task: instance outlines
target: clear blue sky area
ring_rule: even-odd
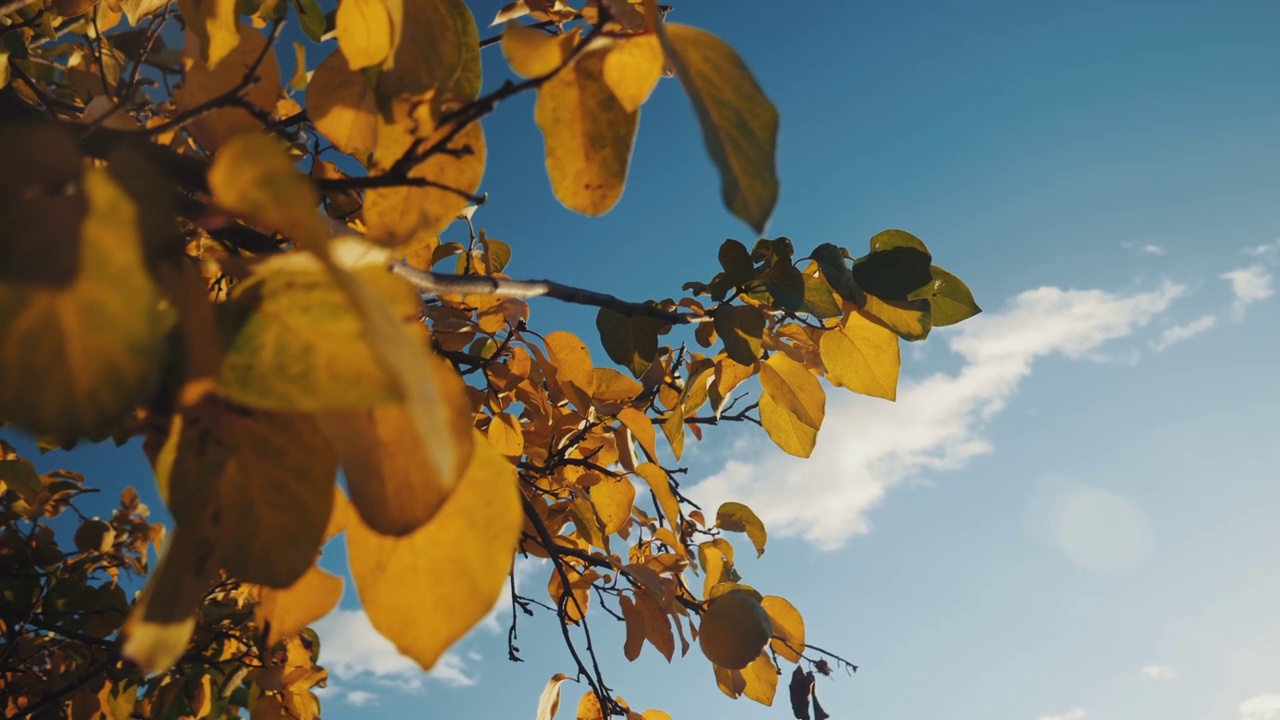
[[[746,582],[789,598],[805,615],[810,639],[862,665],[858,675],[819,680],[819,693],[834,718],[921,720],[1273,720],[1280,717],[1280,586],[1274,567],[1280,540],[1277,423],[1280,314],[1272,277],[1280,271],[1280,5],[1269,1],[786,3],[680,2],[669,20],[711,29],[737,47],[781,112],[781,199],[768,236],[789,235],[802,253],[830,241],[860,253],[874,232],[900,226],[927,241],[938,263],[967,279],[987,313],[904,350],[904,382],[897,405],[832,393],[818,449],[809,462],[786,458],[747,428],[718,428],[686,459],[693,499],[747,501],[765,518],[772,536],[764,558],[740,563]],[[486,123],[490,162],[477,224],[514,246],[513,277],[548,277],[637,299],[673,296],[685,280],[709,280],[723,238],[755,239],[720,206],[718,182],[677,81],[668,79],[644,108],[631,176],[622,203],[604,219],[579,217],[557,205],[547,184],[530,97],[508,101]],[[333,688],[324,695],[328,718],[531,718],[543,683],[572,667],[550,616],[521,620],[522,665],[506,662],[506,610],[459,645],[441,669],[426,677],[370,637],[353,591],[321,625]],[[771,709],[721,696],[699,651],[668,666],[650,647],[635,664],[622,657],[622,635],[601,618],[597,638],[611,685],[637,708],[660,707],[678,718],[789,718],[784,696]],[[87,448],[40,458],[41,469],[68,466],[114,494],[128,482],[155,492],[139,448]],[[535,301],[532,327],[593,334],[594,311]],[[548,569],[533,564],[519,575],[532,595],[546,582]],[[507,77],[496,48],[484,56],[490,86]],[[471,3],[483,27],[502,3]],[[324,561],[340,569],[340,545]]]

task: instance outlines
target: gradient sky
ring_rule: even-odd
[[[1272,566],[1280,543],[1280,454],[1274,408],[1280,405],[1280,303],[1272,296],[1280,263],[1280,34],[1280,5],[1270,2],[934,2],[786,4],[746,0],[679,4],[669,19],[711,29],[738,48],[782,113],[779,167],[783,190],[768,236],[788,235],[801,253],[831,241],[861,253],[874,232],[900,226],[927,241],[938,263],[967,279],[987,313],[907,349],[897,404],[831,392],[817,451],[808,462],[784,456],[749,428],[718,428],[687,455],[693,497],[707,507],[730,498],[751,503],[768,524],[772,539],[763,559],[740,562],[745,582],[790,599],[805,615],[810,640],[862,665],[857,675],[820,679],[819,694],[834,718],[912,720],[1274,720],[1280,717],[1280,585]],[[630,182],[619,206],[603,219],[582,218],[557,206],[546,181],[530,97],[509,101],[486,123],[490,162],[478,224],[514,246],[512,276],[553,278],[637,299],[674,296],[684,280],[709,280],[722,239],[754,240],[719,204],[718,184],[687,102],[671,79],[645,105]],[[506,663],[504,606],[427,677],[372,634],[351,590],[339,611],[320,623],[324,663],[333,671],[324,709],[328,718],[531,718],[545,680],[573,667],[549,615],[521,621],[522,665]],[[721,696],[699,651],[669,667],[650,647],[635,664],[622,658],[622,634],[597,620],[607,679],[635,708],[660,707],[676,717],[790,718],[784,697],[771,709]],[[155,494],[137,445],[47,454],[38,465],[82,470],[98,486],[138,485]],[[534,301],[532,328],[570,328],[591,339],[593,311]],[[545,585],[548,569],[530,564],[519,575],[529,589]],[[490,85],[506,77],[500,54],[484,55]],[[471,2],[483,26],[501,2]],[[323,558],[335,570],[344,562],[340,543]],[[565,717],[581,691],[569,684]]]

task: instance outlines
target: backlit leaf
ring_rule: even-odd
[[[559,708],[561,693],[561,686],[563,682],[572,678],[562,673],[557,673],[548,682],[539,699],[536,715],[536,720],[553,720],[557,713]]]
[[[803,618],[790,602],[781,597],[772,595],[763,597],[762,606],[769,615],[772,622],[774,637],[769,645],[773,651],[788,661],[798,663],[805,648],[805,630]]]
[[[583,55],[540,87],[535,106],[535,120],[544,137],[547,170],[556,198],[568,208],[589,215],[600,215],[612,208],[621,195],[625,182],[638,121],[638,113],[626,111],[603,80],[604,51],[592,51]]]
[[[594,373],[589,351],[581,339],[571,333],[563,331],[555,331],[546,335],[545,342],[547,351],[556,369],[557,379],[566,396],[585,414],[591,406],[591,398],[594,387]]]
[[[387,0],[393,33],[391,53],[383,65],[377,88],[380,107],[385,115],[389,112],[392,102],[403,96],[412,99],[421,99],[434,91],[437,97],[443,97],[452,91],[468,100],[479,90],[478,81],[479,74],[478,29],[464,0]]]
[[[338,4],[336,16],[336,31],[339,47],[351,70],[357,70],[382,63],[392,48],[392,31],[390,14],[385,0],[341,0]]]
[[[348,549],[352,573],[363,606],[375,628],[425,669],[430,669],[443,653],[487,614],[503,589],[524,520],[513,467],[477,436],[470,464],[451,496],[430,523],[404,538],[378,535],[361,522],[353,521],[348,531]]]
[[[504,56],[514,72],[527,78],[544,76],[556,70],[570,58],[579,36],[579,30],[558,34],[549,34],[539,29],[517,23],[510,23],[505,26],[502,37],[502,49]]]
[[[636,493],[634,485],[625,477],[604,477],[600,482],[590,488],[590,496],[602,522],[606,534],[615,534],[629,523]]]
[[[195,54],[198,43],[188,41],[184,47],[183,64],[185,71],[183,84],[174,90],[173,98],[178,111],[189,111],[235,88],[242,80],[264,49],[268,39],[245,24],[238,28],[238,39],[215,69]],[[262,123],[242,107],[221,107],[196,117],[185,127],[205,150],[214,151],[231,138],[240,134],[256,134],[262,131]],[[246,101],[264,113],[272,112],[281,91],[280,70],[274,49],[266,49],[263,61],[254,74],[256,79],[242,95]],[[234,10],[236,0],[215,0],[219,4],[229,3]]]
[[[576,720],[606,720],[605,716],[601,708],[599,700],[592,690],[587,690],[581,698],[577,709]]]
[[[760,377],[763,390],[760,400],[761,422],[771,438],[784,452],[801,457],[808,457],[812,451],[824,416],[825,396],[820,383],[804,366],[782,353],[776,353],[760,366]]]
[[[630,430],[633,436],[647,454],[650,459],[656,459],[656,432],[653,425],[645,414],[633,408],[623,408],[617,415],[618,420]]]
[[[294,238],[298,242],[312,242],[311,247],[318,247],[327,233],[323,220],[316,210],[320,202],[319,194],[307,176],[297,171],[285,153],[285,146],[274,137],[263,134],[247,134],[233,138],[222,147],[208,173],[209,186],[215,200],[225,209],[244,215],[271,229]]]
[[[295,635],[303,629],[327,614],[336,607],[342,593],[343,579],[313,565],[292,585],[284,589],[261,588],[258,594],[258,601],[254,608],[255,620],[259,627],[270,627],[270,633],[266,643],[273,645],[280,640]]]
[[[833,244],[827,243],[819,246],[811,253],[811,258],[817,262],[822,273],[829,286],[844,299],[859,306],[865,303],[865,295],[857,283],[839,248]]]
[[[884,300],[874,295],[868,295],[865,304],[859,312],[865,317],[886,327],[908,341],[922,340],[928,335],[932,327],[932,319],[930,303],[927,299],[905,300]]]
[[[328,56],[315,70],[306,91],[308,117],[312,120],[316,128],[342,152],[361,158],[375,149],[377,136],[376,107],[373,91],[362,74],[350,69],[339,48]]]
[[[669,480],[665,472],[656,464],[651,462],[642,464],[637,468],[637,472],[648,484],[655,497],[662,512],[666,517],[668,523],[677,536],[680,534],[680,513],[679,502],[670,486]]]
[[[186,25],[194,38],[186,43],[198,50],[201,61],[211,69],[215,69],[222,61],[233,53],[243,37],[239,30],[237,15],[238,11],[237,0],[179,0],[179,8]],[[136,24],[131,14],[131,23]]]
[[[733,670],[719,666],[720,665],[712,664],[718,688],[727,696],[733,699],[739,698],[745,689],[746,683],[745,679],[740,670]]]
[[[841,327],[831,329],[823,333],[819,345],[822,361],[826,369],[828,380],[834,385],[846,387],[855,392],[889,400],[895,400],[900,366],[900,353],[898,337],[890,330],[854,312],[849,316]]]
[[[767,534],[764,524],[749,507],[741,503],[733,502],[725,502],[717,509],[716,523],[718,527],[729,531],[746,533],[757,551],[757,555],[762,557],[767,539]]]
[[[635,112],[648,98],[661,77],[664,65],[664,55],[658,36],[652,33],[645,33],[619,39],[616,45],[609,49],[603,63],[603,79],[624,109],[629,112]]]
[[[935,265],[930,268],[932,281],[924,287],[911,294],[911,299],[927,299],[930,304],[932,326],[939,327],[956,324],[981,312],[968,286],[956,276]]]
[[[524,446],[523,433],[519,420],[510,413],[502,412],[494,415],[488,428],[487,435],[488,441],[499,453],[508,457],[517,458],[523,455]]]
[[[78,236],[67,238],[67,245],[79,247],[72,256],[73,280],[65,288],[45,287],[10,281],[0,282],[0,375],[0,416],[37,433],[66,442],[87,436],[102,437],[146,397],[156,379],[163,334],[170,320],[160,305],[160,295],[144,264],[141,216],[144,211],[103,168],[87,171],[74,189],[88,206]]]
[[[120,649],[121,655],[139,666],[142,672],[150,674],[167,670],[182,656],[195,628],[195,613],[202,597],[216,576],[218,570],[215,551],[219,536],[209,527],[196,526],[176,529],[169,537],[157,568],[136,602],[121,631],[123,639]]]
[[[779,676],[779,671],[770,658],[768,653],[761,653],[753,662],[741,671],[745,684],[743,690],[743,694],[750,699],[767,706],[771,706],[776,692]]]
[[[724,202],[732,212],[758,232],[762,233],[776,202],[778,191],[775,163],[778,113],[737,53],[720,38],[696,28],[675,24],[659,24],[659,32],[668,60],[674,68],[697,114],[708,151],[720,174]]]

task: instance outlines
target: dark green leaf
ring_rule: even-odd
[[[736,286],[744,283],[754,277],[755,269],[750,256],[745,246],[736,240],[728,239],[721,246],[719,252],[719,259],[721,266],[725,269],[726,280]]]
[[[927,253],[911,247],[901,246],[871,253],[855,262],[852,273],[857,284],[865,291],[884,299],[905,299],[912,293],[928,284],[933,279],[930,272],[931,258]]]
[[[608,308],[602,308],[598,313],[596,322],[603,346],[613,361],[628,368],[638,378],[652,363],[657,354],[658,346],[657,339],[661,323],[653,318],[638,316],[628,316]]]
[[[811,254],[811,258],[817,262],[824,277],[831,288],[843,298],[860,306],[865,303],[864,293],[857,283],[839,248],[833,244],[828,243],[818,246]]]
[[[822,319],[841,316],[842,312],[827,284],[820,276],[803,275],[804,289],[804,310],[814,316]]]
[[[715,309],[714,320],[715,330],[723,340],[727,354],[733,360],[742,365],[753,365],[760,356],[765,317],[763,311],[754,306],[737,306],[723,305]]]
[[[326,30],[326,20],[324,12],[315,0],[291,0],[298,15],[301,28],[308,38],[315,42],[319,43]]]

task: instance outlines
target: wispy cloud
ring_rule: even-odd
[[[937,374],[900,387],[897,404],[889,404],[837,391],[829,393],[825,423],[812,457],[803,461],[775,452],[746,449],[699,485],[693,493],[706,501],[739,500],[752,506],[769,525],[771,533],[802,536],[826,549],[838,547],[850,537],[868,532],[867,512],[880,502],[889,488],[924,473],[962,468],[971,458],[993,451],[983,433],[986,423],[1003,409],[1038,358],[1058,353],[1076,359],[1089,357],[1107,341],[1127,336],[1165,310],[1186,288],[1168,283],[1151,292],[1122,295],[1096,290],[1065,290],[1046,286],[1014,297],[1003,310],[979,316],[960,326],[948,346],[965,360],[957,374]]]
[[[379,698],[373,693],[362,690],[354,690],[347,693],[344,699],[349,704],[358,707],[377,704]]]
[[[1132,241],[1122,242],[1122,247],[1133,250],[1141,254],[1156,256],[1163,256],[1167,254],[1167,250],[1162,246],[1152,243],[1147,243],[1143,244]]]
[[[1266,257],[1280,254],[1280,238],[1270,243],[1262,244],[1246,248],[1242,251],[1247,255],[1255,257]]]
[[[1074,708],[1063,713],[1050,715],[1041,716],[1040,720],[1081,720],[1087,716],[1088,712],[1082,708]]]
[[[1177,672],[1173,667],[1166,665],[1145,665],[1140,672],[1145,677],[1154,680],[1170,680],[1175,679],[1179,676]]]
[[[1251,697],[1239,705],[1240,720],[1275,720],[1280,717],[1280,693],[1264,693]]]
[[[1232,307],[1233,319],[1237,322],[1242,320],[1248,306],[1267,298],[1273,294],[1272,284],[1272,276],[1266,268],[1259,264],[1223,273],[1219,278],[1228,281],[1231,285],[1234,298]]]
[[[1150,345],[1156,352],[1161,352],[1170,347],[1209,330],[1216,325],[1216,317],[1210,313],[1187,323],[1173,326],[1164,330],[1158,339]]]
[[[452,686],[467,686],[477,683],[477,677],[469,673],[465,659],[451,652],[446,653],[429,673],[423,671],[415,661],[399,653],[393,644],[374,629],[367,616],[362,610],[341,609],[331,613],[313,626],[316,631],[324,640],[321,661],[334,676],[344,681],[360,679],[372,681],[377,684],[411,692],[421,689],[424,678],[431,678]]]

